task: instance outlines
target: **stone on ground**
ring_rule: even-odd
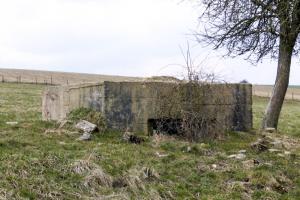
[[[86,133],[90,133],[94,132],[97,128],[97,126],[96,125],[85,120],[82,120],[76,124],[75,128],[76,128],[80,130],[81,130]]]
[[[265,132],[270,133],[276,133],[276,129],[271,127],[267,127],[269,128],[265,128]]]
[[[6,122],[7,125],[12,125],[10,126],[18,125],[18,122]]]
[[[228,158],[234,158],[240,160],[246,158],[246,155],[241,153],[237,154],[233,154],[228,156]]]
[[[85,133],[77,139],[80,141],[86,141],[91,140],[92,135],[89,133]]]

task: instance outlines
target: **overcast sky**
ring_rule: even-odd
[[[204,70],[216,72],[228,81],[239,81],[245,79],[253,83],[273,84],[276,73],[276,62],[267,60],[255,66],[240,58],[236,59],[223,59],[221,51],[215,52],[209,47],[203,47],[194,43],[191,33],[197,29],[199,25],[197,19],[199,10],[188,2],[180,3],[181,0],[42,0],[0,0],[0,24],[1,28],[0,35],[0,68],[14,68],[48,70],[78,72],[133,76],[180,75],[184,73],[180,65],[185,64],[180,48],[185,50],[189,41],[193,58]],[[290,83],[300,85],[300,64],[298,58],[294,58]]]

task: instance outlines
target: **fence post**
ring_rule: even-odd
[[[50,84],[53,85],[53,79],[51,74],[51,77],[50,82],[51,80]]]
[[[5,82],[4,77],[4,75],[2,75],[2,83],[4,83]]]

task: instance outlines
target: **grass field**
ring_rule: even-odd
[[[290,101],[285,103],[280,125],[281,134],[276,136],[292,143],[291,154],[282,156],[266,151],[259,154],[248,145],[261,135],[252,133],[229,133],[224,141],[207,141],[201,144],[191,143],[169,137],[146,138],[146,142],[140,145],[136,145],[123,142],[121,133],[111,132],[95,135],[91,141],[87,142],[75,141],[79,134],[66,131],[55,131],[58,125],[53,122],[41,122],[41,94],[44,86],[13,84],[0,84],[0,199],[164,199],[299,199],[300,193],[300,141],[300,102]],[[257,130],[267,99],[259,98],[254,98],[254,125]],[[236,153],[241,150],[246,150],[246,158],[242,160],[230,159],[228,155]],[[255,167],[251,164],[254,159],[260,161]],[[17,121],[18,125],[9,125],[5,123]]]
[[[270,97],[272,92],[273,86],[269,85],[253,85],[253,95],[263,97]],[[286,96],[285,98],[291,100],[300,100],[300,86],[292,86],[294,85],[290,86],[289,87],[287,91]]]
[[[77,84],[89,82],[93,82],[114,81],[135,81],[142,80],[142,78],[111,75],[90,74],[78,73],[59,72],[45,71],[32,70],[12,69],[0,69],[0,81],[9,82],[35,83],[63,85],[70,84]]]

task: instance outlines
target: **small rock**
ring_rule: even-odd
[[[259,160],[255,159],[253,161],[255,165],[259,165],[261,162]]]
[[[216,164],[212,164],[212,168],[215,169],[217,168],[217,165]]]
[[[281,153],[280,153],[276,155],[280,156],[278,157],[283,157],[284,159],[285,155]]]
[[[167,155],[169,154],[161,154],[158,152],[157,152],[154,154],[160,158],[165,157],[169,156]]]
[[[275,149],[269,149],[268,151],[272,153],[273,153],[276,152],[274,153],[281,152],[281,150]]]
[[[93,136],[89,133],[84,133],[84,134],[77,139],[77,140],[82,141],[84,141],[91,140],[91,136]]]
[[[229,155],[228,158],[235,158],[236,156],[236,154],[231,154],[233,155]]]
[[[90,133],[94,132],[97,128],[97,126],[96,125],[85,120],[82,120],[78,123],[77,123],[75,127],[80,130],[81,130],[85,133]]]
[[[248,151],[244,150],[241,150],[237,153],[244,154]]]
[[[284,154],[287,155],[291,155],[291,152],[287,151],[284,151]]]
[[[269,143],[276,149],[280,149],[284,148],[283,143],[281,141],[277,140],[276,141]]]
[[[191,147],[189,145],[187,148],[187,152],[191,152]]]
[[[244,154],[239,154],[241,153],[237,154],[233,154],[227,157],[229,158],[242,159],[246,158],[246,155]]]
[[[265,166],[272,167],[273,165],[274,164],[267,162],[269,163],[264,163]]]
[[[263,152],[264,151],[268,150],[267,142],[268,144],[268,142],[264,140],[260,139],[257,140],[257,141],[251,144],[251,148],[255,150],[259,153]]]
[[[292,149],[293,147],[293,146],[290,142],[286,141],[284,142],[282,142],[284,148],[288,150]]]
[[[45,130],[44,134],[50,134],[57,133],[57,130],[53,129],[48,129],[46,130]]]
[[[136,136],[127,131],[123,134],[122,138],[124,141],[136,144],[140,144],[145,141],[143,138]]]
[[[267,127],[269,128],[265,128],[265,131],[268,133],[276,133],[276,129],[275,128]]]
[[[246,158],[246,155],[244,154],[237,154],[236,157],[236,159],[242,159]]]
[[[66,143],[64,142],[59,142],[60,145],[66,145]]]
[[[13,126],[18,125],[18,122],[6,122],[7,125],[9,125]]]

